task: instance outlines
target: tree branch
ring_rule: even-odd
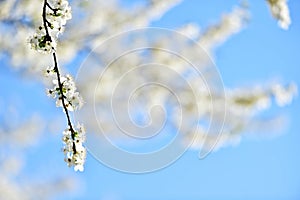
[[[57,76],[58,83],[60,95],[59,99],[61,99],[63,107],[63,109],[66,115],[67,121],[73,142],[72,146],[74,154],[76,154],[76,148],[74,140],[75,138],[75,133],[70,117],[66,104],[65,100],[65,96],[63,94],[63,84],[61,81],[60,70],[59,72],[57,57],[55,52],[53,52],[52,57],[53,55],[54,69],[54,70]],[[52,39],[49,33],[47,24],[48,22],[46,16],[46,10],[47,6],[50,7],[47,1],[48,0],[44,0],[43,13],[42,12],[43,21],[43,25],[45,29],[46,32],[45,41],[52,41]],[[50,8],[51,10],[53,9],[51,8]]]

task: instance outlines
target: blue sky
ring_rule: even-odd
[[[243,140],[239,146],[224,148],[210,155],[202,161],[198,159],[198,153],[193,151],[186,152],[177,162],[167,168],[153,173],[136,175],[118,172],[102,165],[88,155],[85,173],[74,173],[66,167],[59,150],[61,143],[58,135],[48,141],[44,138],[37,148],[29,151],[29,157],[41,160],[27,165],[25,170],[30,174],[34,174],[35,170],[44,172],[41,178],[47,179],[59,169],[63,173],[77,177],[85,183],[82,189],[77,194],[76,199],[120,199],[124,200],[145,199],[189,199],[224,200],[245,199],[258,200],[262,199],[279,200],[295,200],[300,199],[300,132],[299,114],[300,108],[299,97],[291,105],[282,109],[276,109],[279,113],[283,113],[289,117],[290,121],[289,125],[281,136],[273,139],[252,140],[248,139]],[[300,6],[300,1],[289,0],[292,24],[289,30],[285,31],[279,28],[271,16],[265,1],[250,2],[251,20],[246,28],[240,33],[234,36],[215,51],[216,62],[226,87],[236,87],[266,82],[271,80],[278,79],[286,83],[293,80],[299,87],[300,63],[299,57],[300,47],[300,14],[298,10]],[[155,27],[174,28],[188,22],[195,22],[204,27],[218,21],[221,13],[225,11],[229,12],[238,1],[229,0],[221,2],[217,1],[187,0],[167,13],[162,19],[153,23]],[[53,107],[54,102],[45,97],[43,86],[27,80],[20,81],[14,72],[2,67],[0,71],[0,82],[2,86],[9,83],[15,86],[14,91],[4,89],[6,94],[1,98],[11,102],[16,94],[21,95],[23,103],[27,105],[23,111],[24,115],[33,111],[41,111],[50,115],[60,114],[58,110]],[[50,146],[46,150],[53,153],[51,160],[43,160],[45,151],[38,151],[44,145]],[[33,94],[41,105],[31,100]]]

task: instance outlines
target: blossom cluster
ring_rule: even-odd
[[[75,131],[73,128],[67,128],[63,133],[63,137],[62,139],[64,143],[63,151],[65,156],[65,163],[66,161],[69,167],[70,167],[74,166],[74,170],[77,171],[83,171],[84,169],[84,164],[86,157],[86,150],[83,144],[85,141],[85,130],[83,125],[82,124],[78,124]]]
[[[39,26],[39,27],[35,34],[29,38],[29,41],[31,48],[41,53],[51,53],[55,51],[56,49],[56,44],[57,46],[56,40],[55,40],[47,35],[45,28],[41,26]]]
[[[48,67],[45,72],[45,77],[52,77],[53,89],[47,89],[47,95],[55,99],[56,99],[56,107],[64,107],[70,111],[74,111],[80,108],[83,104],[83,100],[76,88],[75,82],[74,82],[72,77],[68,74],[65,76],[60,76],[60,80],[55,78],[56,74],[56,68]],[[63,138],[62,138],[64,145],[63,150],[65,157],[65,161],[69,167],[74,166],[74,171],[83,171],[84,167],[83,166],[85,161],[86,155],[86,150],[83,144],[85,140],[85,129],[82,124],[78,124],[76,129],[69,126],[63,133]]]
[[[288,28],[291,23],[291,22],[288,5],[287,4],[287,0],[268,0],[268,1],[270,8],[272,14],[274,18],[275,18],[278,20],[278,24],[281,28],[285,29],[289,29]]]
[[[289,85],[285,87],[279,84],[275,84],[271,89],[272,89],[272,93],[275,99],[276,103],[280,106],[284,106],[291,103],[293,99],[297,94],[298,93],[296,84],[294,83],[290,83]]]
[[[74,111],[78,109],[80,109],[83,104],[83,100],[78,91],[77,90],[75,83],[71,75],[68,74],[60,77],[60,81],[54,77],[56,76],[55,68],[49,67],[46,69],[45,76],[48,77],[52,77],[53,88],[51,89],[47,89],[47,95],[55,99],[56,99],[56,106],[58,107],[62,107],[64,106],[62,102],[63,98],[64,99],[64,103],[66,107],[69,111]]]
[[[57,39],[58,35],[64,31],[64,27],[67,21],[72,18],[71,12],[71,8],[69,5],[68,1],[64,0],[51,0],[45,1],[44,10],[45,8],[44,24],[43,26],[39,26],[35,33],[29,39],[29,43],[32,49],[42,53],[52,53],[56,51]]]
[[[71,8],[66,0],[52,0],[48,1],[48,6],[50,10],[51,11],[46,13],[47,21],[48,19],[50,23],[47,23],[50,25],[51,31],[54,35],[58,36],[58,34],[63,32],[64,31],[64,27],[67,21],[72,18],[71,9]]]

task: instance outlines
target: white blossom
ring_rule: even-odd
[[[187,24],[179,29],[178,32],[180,32],[182,34],[186,35],[186,36],[191,38],[192,39],[196,39],[199,35],[200,32],[199,27],[198,25],[193,23],[188,23],[190,24]]]
[[[248,115],[252,115],[268,108],[271,106],[271,98],[269,94],[267,89],[260,87],[253,87],[255,88],[251,88],[245,89],[246,88],[231,90],[233,91],[228,90],[227,95],[227,101],[230,106],[229,106],[228,110],[236,115],[243,116]]]
[[[292,83],[285,87],[281,85],[277,84],[272,87],[272,91],[275,98],[276,103],[280,106],[284,106],[288,104],[290,104],[294,97],[297,93],[297,86],[293,83]]]
[[[56,73],[53,67],[51,66],[49,66],[44,70],[43,75],[48,78],[51,77],[53,78],[56,77]]]
[[[75,83],[72,78],[71,75],[67,74],[66,76],[61,76],[60,79],[62,86],[62,95],[60,88],[58,79],[54,79],[52,82],[54,87],[52,89],[48,89],[47,91],[47,95],[56,98],[56,106],[59,107],[63,107],[62,99],[64,99],[65,106],[66,106],[69,111],[74,111],[81,108],[83,104],[83,99],[77,90]]]
[[[56,98],[56,93],[57,95],[56,91],[55,91],[52,89],[46,89],[46,93],[48,97]]]
[[[69,5],[68,1],[64,0],[50,0],[52,1],[47,1],[48,5],[47,3],[46,19],[42,19],[45,21],[43,25],[44,26],[39,26],[35,33],[28,39],[32,49],[42,53],[52,53],[56,51],[56,47],[57,45],[56,41],[59,33],[61,33],[64,31],[64,27],[67,21],[68,20],[72,18],[71,12],[71,8]]]
[[[28,39],[31,48],[41,53],[51,53],[55,51],[57,44],[55,40],[47,35],[44,27],[40,26],[37,30],[35,34]]]
[[[76,129],[67,128],[63,133],[63,139],[62,139],[64,144],[63,151],[65,155],[65,162],[67,162],[68,166],[71,167],[73,166],[75,171],[83,171],[84,169],[84,165],[86,157],[86,150],[83,144],[85,141],[85,129],[82,124],[78,124],[76,128]]]
[[[235,7],[232,11],[232,12],[224,14],[222,17],[221,21],[217,24],[208,28],[207,30],[203,32],[202,36],[200,38],[199,42],[205,49],[210,50],[221,43],[222,43],[227,40],[230,36],[237,33],[242,30],[246,23],[249,19],[250,15],[248,9],[244,7]]]
[[[288,29],[291,22],[288,5],[287,4],[287,0],[268,0],[268,3],[272,14],[274,18],[276,18],[278,21],[278,25],[283,29]]]
[[[50,26],[49,26],[51,33],[51,35],[53,35],[57,37],[60,32],[61,34],[64,30],[64,26],[66,25],[68,19],[69,21],[72,17],[71,11],[71,7],[69,5],[68,1],[62,0],[50,0],[52,1],[48,1],[50,7],[48,7],[47,18],[48,21]]]

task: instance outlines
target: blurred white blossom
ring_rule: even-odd
[[[208,28],[202,35],[199,40],[199,42],[203,47],[209,51],[211,51],[215,46],[219,45],[225,41],[231,36],[236,33],[240,32],[250,18],[250,14],[247,8],[245,7],[234,7],[232,11],[232,12],[224,14],[222,17],[220,22]]]
[[[289,12],[288,3],[287,5],[288,0],[268,0],[268,3],[272,14],[274,18],[278,20],[278,25],[283,29],[288,29],[291,23],[291,21]]]
[[[291,103],[293,99],[297,94],[297,87],[293,82],[286,87],[283,86],[279,84],[275,84],[272,88],[272,91],[276,101],[279,106],[284,106]]]

